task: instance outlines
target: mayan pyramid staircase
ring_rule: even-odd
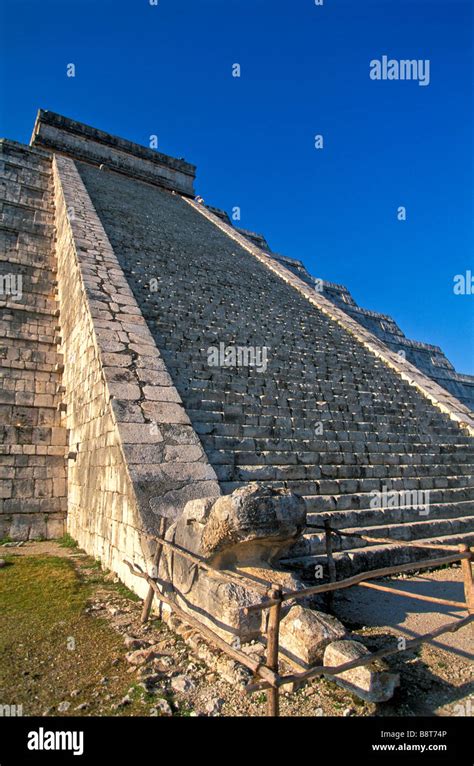
[[[51,157],[46,154],[10,141],[1,141],[0,146],[1,209],[0,232],[0,274],[3,279],[7,276],[21,277],[21,296],[4,289],[0,295],[0,486],[0,538],[11,537],[17,540],[32,538],[60,536],[64,532],[67,502],[65,456],[67,437],[61,405],[61,381],[62,359],[57,349],[60,343],[59,314],[56,298],[56,275],[54,251],[54,210],[52,192]]]
[[[403,541],[474,542],[474,502],[472,437],[335,322],[321,312],[179,196],[126,177],[117,184],[115,175],[78,162],[79,171],[148,325],[225,493],[252,481],[288,488],[305,497],[308,513],[307,532],[284,563],[311,578],[316,564],[324,561],[324,536],[312,527],[329,520],[333,526],[394,540],[394,546],[345,538],[335,557],[341,572],[426,557],[426,552],[404,546]],[[206,350],[222,342],[233,345],[270,347],[268,369],[263,373],[251,368],[209,367]],[[383,491],[429,490],[430,507],[427,516],[411,506],[372,509],[373,493]],[[150,290],[150,280],[156,278],[155,290]]]

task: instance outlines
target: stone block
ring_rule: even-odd
[[[395,688],[400,684],[399,674],[391,671],[389,667],[384,661],[377,659],[369,664],[351,669],[334,676],[333,679],[337,684],[367,701],[376,703],[388,701],[393,695]],[[359,642],[351,640],[340,640],[328,645],[324,653],[324,667],[336,667],[355,660],[371,657],[369,650]]]
[[[331,615],[296,605],[291,607],[283,617],[280,624],[280,644],[284,654],[291,658],[302,660],[305,664],[310,665],[323,660],[324,650],[328,644],[343,638],[347,632],[345,628],[339,620]]]
[[[285,552],[298,537],[305,525],[306,515],[304,501],[287,490],[275,490],[253,483],[228,495],[220,497],[209,510],[205,525],[201,531],[199,547],[200,553],[217,566],[227,566],[236,561],[240,563],[275,560]],[[191,519],[194,510],[190,507],[187,516]]]

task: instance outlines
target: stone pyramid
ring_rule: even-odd
[[[282,566],[311,579],[317,563],[325,563],[323,524],[384,540],[380,544],[345,535],[336,546],[337,566],[342,573],[425,557],[426,551],[404,545],[404,541],[474,542],[474,523],[472,377],[458,375],[438,348],[406,339],[391,319],[359,308],[344,287],[325,282],[320,290],[301,262],[271,252],[263,236],[235,228],[225,213],[194,198],[195,166],[50,112],[39,111],[29,147],[7,140],[1,141],[2,207],[1,232],[2,314],[0,535],[19,539],[59,536],[67,529],[80,545],[135,587],[123,560],[127,557],[148,566],[150,553],[143,542],[143,532],[156,533],[159,518],[178,519],[188,502],[231,494],[252,484],[272,490],[288,490],[304,499],[307,524],[281,554]]]

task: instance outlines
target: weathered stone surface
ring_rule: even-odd
[[[64,320],[62,330],[65,359],[65,384],[70,443],[77,446],[75,458],[69,465],[69,529],[80,545],[114,571],[131,587],[141,593],[146,592],[146,583],[138,581],[124,564],[124,559],[145,565],[149,550],[141,532],[156,533],[159,516],[177,516],[189,499],[220,494],[215,474],[202,450],[196,451],[198,442],[163,361],[99,221],[74,164],[65,157],[56,157],[53,162],[55,179],[59,297]],[[195,452],[177,451],[176,434],[180,445],[193,444]]]
[[[286,490],[274,490],[251,484],[229,495],[219,498],[203,498],[187,503],[183,513],[168,530],[167,538],[183,549],[193,552],[217,568],[230,568],[238,564],[239,571],[258,582],[278,582],[292,589],[298,590],[302,584],[289,573],[276,571],[272,563],[292,542],[304,526],[305,514],[301,500]],[[242,609],[264,599],[247,583],[229,583],[209,576],[196,568],[178,552],[164,549],[159,574],[166,581],[172,580],[178,602],[185,611],[194,612],[217,632],[229,640],[247,641],[258,637],[262,629],[263,613],[244,614]],[[305,633],[303,645],[308,638]]]
[[[35,124],[32,141],[34,145],[67,154],[76,158],[83,159],[104,167],[118,170],[168,188],[193,195],[193,184],[195,173],[195,167],[181,159],[177,159],[118,137],[111,136],[105,132],[72,120],[50,111],[39,110]]]
[[[393,695],[395,689],[399,684],[399,674],[391,671],[385,662],[377,659],[366,665],[345,671],[333,677],[334,681],[342,687],[347,689],[363,699],[375,703],[388,701]],[[364,645],[352,640],[342,640],[329,644],[324,653],[324,666],[331,667],[336,667],[352,661],[370,656],[370,652]]]
[[[345,636],[347,632],[345,628],[337,618],[319,611],[307,609],[299,605],[294,605],[283,617],[280,624],[280,644],[283,650],[283,654],[291,658],[300,660],[309,665],[322,660],[325,647],[332,642],[337,641]]]
[[[68,439],[60,392],[63,360],[59,348],[60,338],[56,329],[58,304],[55,289],[54,209],[51,203],[53,186],[51,157],[47,154],[10,141],[0,141],[0,172],[2,192],[2,224],[0,228],[0,334],[2,338],[2,349],[0,355],[0,535],[19,540],[60,535],[64,533],[66,510],[66,471],[65,452]],[[54,515],[55,524],[47,518]]]
[[[262,629],[263,622],[261,613],[244,614],[242,609],[262,600],[262,597],[250,588],[240,584],[227,582],[214,578],[199,570],[188,560],[174,552],[163,552],[159,575],[167,582],[172,581],[176,600],[183,610],[195,615],[217,633],[229,641],[246,641],[258,638]]]
[[[150,709],[150,716],[154,717],[155,716],[164,716],[169,717],[173,715],[172,710],[168,702],[164,699],[157,699],[155,703],[154,702],[154,707]]]
[[[131,652],[126,655],[126,659],[131,665],[135,665],[137,666],[145,664],[157,658],[160,655],[153,648],[147,647],[149,648],[142,648]]]
[[[124,644],[130,651],[134,651],[142,649],[146,649],[149,643],[149,642],[143,639],[139,639],[133,636],[127,635],[124,638]]]
[[[172,534],[183,547],[187,547],[210,561],[215,567],[227,567],[237,562],[243,564],[272,561],[283,554],[297,538],[305,524],[305,508],[302,500],[287,490],[276,490],[253,483],[245,487],[214,501],[207,499],[201,499],[187,505]]]
[[[219,698],[212,698],[205,703],[204,709],[205,713],[210,716],[215,716],[219,714],[225,701]]]
[[[191,691],[195,688],[195,684],[192,679],[187,676],[182,675],[172,678],[171,682],[171,686],[174,691],[180,693],[187,693]]]

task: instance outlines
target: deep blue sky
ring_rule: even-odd
[[[465,0],[326,0],[321,8],[311,0],[159,0],[157,8],[145,0],[0,0],[0,135],[28,143],[37,107],[46,108],[147,145],[151,134],[158,134],[160,151],[192,161],[198,168],[196,189],[209,203],[229,210],[241,206],[241,226],[263,232],[273,250],[303,260],[314,275],[347,285],[361,306],[393,315],[409,337],[440,345],[460,372],[474,372],[473,295],[454,296],[453,276],[473,267],[473,117],[472,2]],[[371,81],[368,62],[385,54],[396,59],[431,59],[431,83],[425,88],[413,82]],[[313,136],[324,134],[325,149],[315,150]],[[407,222],[396,220],[398,205],[407,207]],[[76,65],[76,78],[66,78],[66,64]],[[241,64],[241,79],[231,77],[233,63]]]

